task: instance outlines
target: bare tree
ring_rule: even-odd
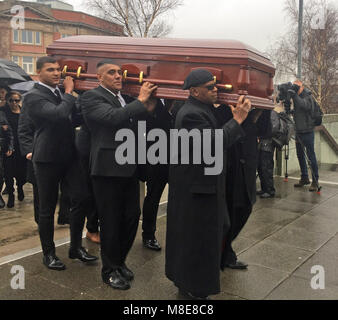
[[[302,67],[302,80],[307,87],[311,90],[313,95],[325,113],[338,112],[337,99],[338,77],[338,9],[326,0],[310,0],[305,2],[303,18]],[[276,67],[276,73],[275,82],[279,81],[283,82],[289,77],[288,82],[291,76],[296,77],[297,65],[298,0],[286,0],[285,10],[291,22],[285,35],[276,41],[268,51],[270,56]]]
[[[86,3],[89,8],[95,11],[103,18],[113,22],[122,24],[125,28],[126,34],[131,37],[158,37],[168,35],[172,28],[165,19],[170,12],[182,5],[183,0],[87,0]]]

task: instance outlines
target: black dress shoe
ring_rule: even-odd
[[[87,252],[85,248],[81,247],[77,249],[70,249],[69,252],[69,258],[72,259],[78,259],[83,262],[90,262],[95,261],[99,258],[98,257],[91,255]]]
[[[103,279],[103,281],[111,287],[115,289],[123,290],[127,290],[130,288],[130,284],[122,275],[119,270],[112,271],[108,279]]]
[[[238,260],[234,263],[225,264],[226,269],[227,268],[236,269],[247,269],[248,265],[247,263],[246,263]]]
[[[270,198],[274,198],[275,196],[275,194],[263,193],[261,196],[260,194],[260,198],[265,199]]]
[[[5,203],[1,195],[0,196],[0,208],[4,208],[5,207]]]
[[[18,199],[19,201],[23,201],[25,196],[22,187],[18,187],[17,190],[18,195]]]
[[[43,264],[47,266],[47,268],[52,269],[50,270],[55,270],[59,271],[67,269],[66,268],[66,267],[59,258],[55,255],[45,255],[43,258]]]
[[[122,276],[128,281],[132,281],[134,278],[134,274],[125,264],[119,268],[119,271]]]
[[[256,195],[261,195],[265,192],[262,190],[258,190],[260,191],[256,191]]]
[[[209,300],[211,299],[207,296],[200,296],[193,294],[189,292],[187,292],[181,289],[179,289],[178,296],[179,294],[179,298],[186,300]]]
[[[156,239],[144,239],[143,241],[143,245],[144,247],[152,250],[159,251],[161,250],[161,247],[159,243]]]

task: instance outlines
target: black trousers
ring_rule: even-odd
[[[99,225],[97,208],[96,206],[94,193],[92,183],[90,176],[89,161],[89,156],[84,156],[80,155],[79,157],[82,175],[86,185],[88,194],[87,202],[86,207],[86,214],[87,220],[86,227],[89,233],[97,233],[99,230]]]
[[[233,206],[228,206],[229,211],[230,223],[231,223],[230,228],[226,236],[225,235],[225,240],[224,251],[223,251],[221,267],[223,268],[225,264],[234,264],[237,260],[237,256],[232,247],[232,243],[236,238],[243,228],[247,221],[252,211],[252,205],[242,206],[236,206],[232,207]]]
[[[259,150],[258,157],[258,164],[257,169],[260,180],[261,186],[261,190],[266,193],[273,194],[275,194],[274,182],[273,180],[274,158],[273,160],[274,152],[270,152],[261,150]]]
[[[39,231],[43,254],[55,254],[55,245],[53,240],[54,234],[54,215],[59,192],[59,184],[62,182],[66,187],[71,198],[70,226],[71,244],[71,248],[77,248],[81,246],[82,240],[82,233],[85,219],[83,207],[85,203],[87,196],[83,186],[84,185],[81,176],[78,161],[74,161],[70,164],[45,163],[33,162],[36,179],[39,192],[40,207],[39,214]]]
[[[37,224],[38,224],[39,220],[39,196],[37,184],[32,161],[28,160],[30,161],[27,161],[27,182],[31,183],[33,188],[33,195],[34,213],[34,219]]]
[[[158,168],[158,170],[154,170],[149,172],[147,176],[147,180],[146,184],[147,188],[147,192],[144,200],[142,214],[142,226],[143,234],[142,232],[143,239],[155,239],[156,226],[157,214],[160,200],[164,189],[168,181],[168,168]]]
[[[5,157],[4,163],[5,175],[5,181],[7,189],[9,194],[14,193],[14,177],[16,180],[16,184],[18,188],[22,188],[25,183],[26,183],[27,175],[27,161],[25,157],[20,155],[20,153],[18,153],[14,152],[10,157]]]
[[[138,226],[140,214],[139,189],[139,183],[137,177],[102,177],[94,176],[92,179],[94,193],[98,211],[100,228],[101,251],[102,267],[102,278],[105,280],[109,278],[110,273],[120,266],[124,264],[128,253],[134,241]]]

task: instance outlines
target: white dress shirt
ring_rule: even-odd
[[[106,90],[114,96],[118,98],[119,102],[120,102],[122,107],[125,107],[126,103],[120,92],[120,91],[116,94],[110,90],[105,87],[101,84],[100,86]]]

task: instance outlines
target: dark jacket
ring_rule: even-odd
[[[119,177],[129,177],[133,175],[137,168],[137,164],[125,164],[121,165],[116,162],[115,155],[116,150],[123,142],[115,141],[115,134],[120,129],[126,129],[135,130],[135,117],[146,112],[145,106],[138,100],[132,102],[123,107],[119,104],[118,99],[105,89],[100,86],[84,93],[80,98],[80,102],[83,116],[86,124],[89,129],[91,138],[90,161],[91,175],[96,176]],[[137,149],[135,151],[137,156]]]
[[[1,152],[5,153],[10,150],[11,151],[15,150],[14,149],[14,138],[13,131],[7,120],[6,115],[3,109],[1,110],[0,111],[0,144]],[[6,124],[7,128],[6,130],[1,126],[3,126]]]
[[[33,144],[35,128],[33,122],[28,115],[26,105],[25,107],[25,103],[21,109],[21,112],[19,117],[18,132],[18,136],[21,153],[21,154],[25,156],[33,151]]]
[[[205,175],[204,170],[207,164],[192,164],[190,151],[190,164],[171,164],[169,174],[169,187],[166,248],[166,276],[183,290],[202,295],[216,294],[220,291],[219,276],[223,235],[229,230],[229,218],[226,203],[225,190],[226,149],[242,136],[243,131],[236,121],[232,119],[223,126],[219,126],[212,106],[204,104],[195,99],[190,97],[176,115],[175,129],[199,130],[210,129],[213,135],[216,129],[223,129],[223,171],[217,175]]]
[[[67,163],[71,161],[75,155],[74,130],[71,119],[71,116],[75,108],[75,104],[76,98],[69,94],[64,94],[61,103],[58,104],[57,97],[47,88],[39,84],[35,84],[34,88],[26,95],[23,103],[27,111],[28,115],[33,122],[35,130],[33,145],[33,162],[62,163]]]
[[[311,117],[311,113],[312,105],[311,99],[313,99],[310,91],[306,89],[304,89],[300,95],[296,94],[293,98],[294,108],[293,118],[294,116],[295,127],[296,133],[306,133],[311,132],[314,130],[314,126],[313,121]]]
[[[256,201],[256,172],[258,156],[257,141],[257,137],[260,136],[266,137],[271,136],[270,111],[264,110],[255,124],[252,119],[255,115],[255,111],[251,111],[246,119],[241,126],[244,132],[244,135],[228,149],[227,158],[227,191],[226,195],[228,204],[232,207],[243,207],[252,206]],[[223,124],[233,118],[230,108],[222,104],[216,111],[220,124]]]

